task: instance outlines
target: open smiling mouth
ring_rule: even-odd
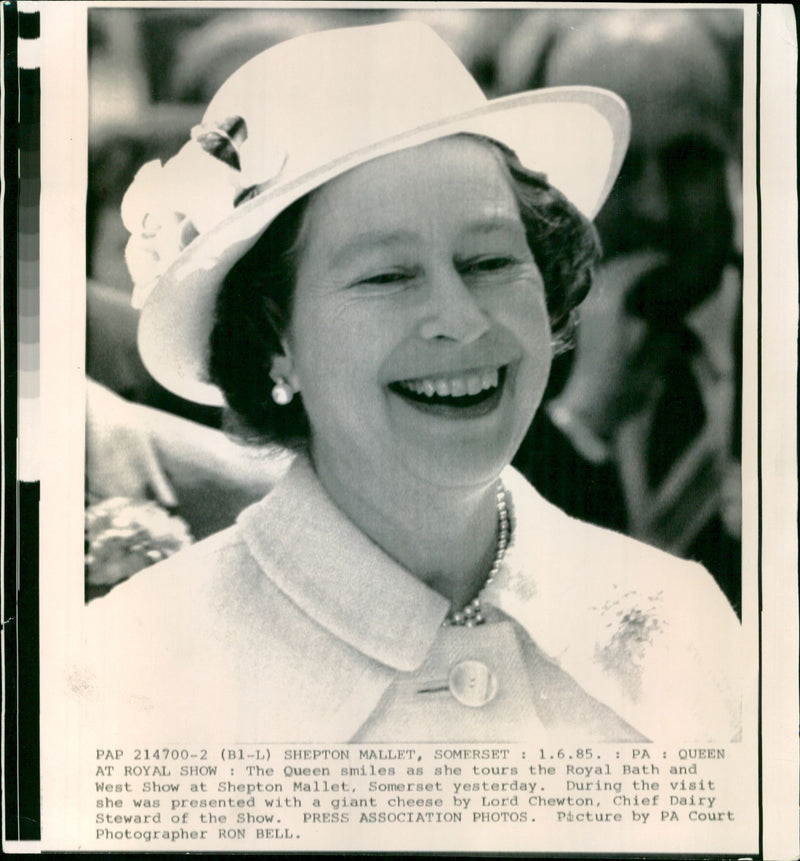
[[[390,390],[423,411],[451,417],[474,417],[488,413],[499,403],[506,379],[507,365],[497,369],[470,373],[448,377],[421,378],[399,381],[389,385]]]

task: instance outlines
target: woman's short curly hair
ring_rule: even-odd
[[[292,448],[302,448],[308,444],[310,429],[300,393],[286,406],[277,406],[271,396],[272,382],[269,375],[273,357],[283,352],[282,342],[291,318],[294,283],[301,253],[300,232],[313,191],[287,207],[226,275],[217,298],[214,323],[210,339],[209,380],[223,392],[228,408],[225,422],[226,428],[245,441],[257,444],[272,442]],[[575,309],[590,289],[593,270],[601,251],[595,227],[559,191],[548,184],[545,177],[524,167],[512,151],[495,141],[487,141],[497,150],[508,173],[526,232],[528,244],[543,277],[555,353],[569,348],[574,327]]]

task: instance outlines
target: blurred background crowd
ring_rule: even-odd
[[[286,454],[262,455],[245,450],[222,434],[220,411],[187,403],[158,386],[142,365],[136,347],[137,312],[130,307],[132,284],[123,259],[128,236],[120,217],[120,202],[138,167],[155,158],[166,160],[181,147],[219,85],[243,62],[273,44],[309,31],[411,17],[430,23],[454,49],[490,98],[542,86],[585,84],[610,88],[627,100],[632,116],[632,143],[616,187],[596,222],[605,252],[591,295],[582,307],[573,350],[557,357],[545,401],[514,463],[544,495],[573,515],[629,534],[706,565],[738,611],[741,593],[741,169],[742,13],[721,9],[663,11],[479,9],[434,11],[309,9],[229,10],[175,7],[89,10],[90,143],[87,200],[87,596],[99,594],[134,571],[233,522],[240,509],[269,490],[289,463]]]

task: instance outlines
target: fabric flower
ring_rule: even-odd
[[[163,165],[158,161],[150,161],[138,171],[122,202],[121,213],[124,226],[132,234],[124,255],[136,289],[132,301],[135,307],[141,307],[155,282],[193,239],[216,224],[233,210],[236,197],[241,191],[239,172],[205,152],[196,141],[190,141],[171,159]]]
[[[132,301],[133,307],[141,308],[157,279],[180,253],[198,234],[192,222],[183,214],[163,209],[150,212],[142,219],[141,231],[129,239],[125,251],[125,260],[135,286]]]
[[[232,116],[220,122],[194,127],[191,138],[176,155],[163,164],[157,160],[146,163],[137,173],[122,202],[121,212],[123,224],[131,235],[125,250],[125,258],[134,283],[133,307],[141,308],[158,279],[197,236],[210,230],[233,211],[238,201],[247,197],[244,193],[254,182],[265,183],[275,178],[283,168],[285,154],[269,153],[267,159],[259,158],[256,166],[241,156],[241,149],[248,137],[244,119]]]

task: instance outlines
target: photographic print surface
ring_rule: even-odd
[[[99,851],[468,851],[757,855],[762,850],[760,609],[763,592],[760,353],[763,318],[757,196],[757,22],[754,8],[318,7],[73,4],[41,16],[70,52],[43,64],[42,107],[54,127],[74,129],[59,168],[43,141],[42,295],[62,309],[60,342],[42,310],[42,395],[46,416],[62,416],[63,461],[43,452],[41,590],[42,636],[42,848]],[[79,84],[68,111],[54,68]],[[47,251],[70,247],[59,268]]]

